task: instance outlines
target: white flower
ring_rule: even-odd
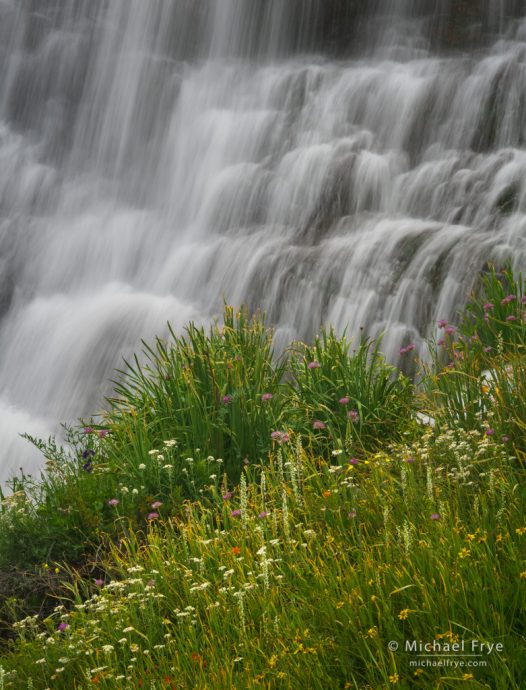
[[[142,462],[139,466],[139,470],[143,470],[146,469],[146,465],[143,463]]]

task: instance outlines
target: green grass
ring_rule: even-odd
[[[522,279],[492,271],[454,330],[450,328],[417,387],[383,359],[378,341],[351,343],[327,330],[311,346],[295,343],[280,360],[272,353],[272,335],[261,316],[225,307],[224,322],[205,330],[190,324],[184,335],[157,341],[121,373],[101,424],[69,430],[69,445],[36,441],[48,461],[42,478],[19,477],[0,506],[0,618],[12,637],[0,658],[0,687],[68,690],[77,688],[300,689],[468,688],[520,689],[525,678],[526,590],[525,454],[526,388]],[[426,643],[497,643],[503,647],[475,659],[486,665],[416,668],[416,651],[404,650],[405,640]],[[415,415],[423,409],[434,419],[434,427],[415,424]]]

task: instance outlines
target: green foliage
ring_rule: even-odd
[[[292,379],[290,395],[294,402],[295,428],[302,431],[305,436],[314,435],[317,452],[326,452],[330,445],[344,447],[351,453],[374,449],[401,436],[410,424],[413,400],[413,388],[408,378],[386,363],[379,349],[380,344],[364,339],[350,352],[351,345],[344,337],[338,338],[331,329],[317,337],[313,346],[301,345],[297,347],[297,355],[291,361]]]

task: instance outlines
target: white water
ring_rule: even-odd
[[[449,22],[454,0],[436,0],[427,16],[421,9],[425,2],[378,2],[383,11],[353,14],[342,0],[0,0],[0,481],[21,465],[31,471],[40,460],[18,433],[48,434],[62,421],[97,411],[121,357],[140,349],[140,339],[163,333],[167,319],[178,329],[190,319],[206,320],[219,311],[222,299],[263,307],[278,329],[277,342],[310,337],[323,321],[356,335],[362,325],[372,335],[385,331],[383,348],[394,361],[400,346],[413,341],[423,354],[423,340],[434,333],[438,318],[453,318],[486,261],[511,259],[518,268],[526,269],[526,22],[520,19],[521,1],[487,1],[459,40]]]

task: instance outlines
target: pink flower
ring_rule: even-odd
[[[95,585],[98,586],[102,586],[104,583],[105,582],[101,579],[95,579],[94,582]]]
[[[354,458],[349,459],[349,464],[352,465],[357,465],[359,463],[358,459],[353,457]]]
[[[441,518],[441,516],[437,513],[433,513],[430,517],[430,519],[435,520],[440,520]]]
[[[98,432],[99,439],[100,437],[101,439],[106,437],[108,433],[108,431],[107,429],[103,429]]]
[[[236,509],[231,512],[231,516],[234,517],[240,516],[242,511],[240,509]]]
[[[225,395],[222,400],[223,404],[228,405],[232,400],[232,396],[230,395]]]
[[[399,352],[401,353],[399,354],[405,354],[414,350],[415,349],[415,345],[411,343],[406,346],[401,348]]]
[[[272,399],[273,398],[273,394],[269,393],[265,393],[263,394],[262,394],[261,398],[263,402],[266,402]]]
[[[488,428],[485,433],[485,434],[487,437],[491,437],[494,436],[495,432],[493,428]]]
[[[317,361],[315,360],[310,362],[309,362],[307,366],[308,366],[308,369],[313,369],[320,368],[321,364]]]
[[[151,504],[151,508],[155,510],[159,508],[163,505],[163,503],[159,501],[156,501]]]
[[[57,627],[57,630],[60,632],[64,632],[68,627],[69,629],[69,624],[65,622],[61,622]]]
[[[504,305],[506,305],[515,300],[516,300],[516,295],[514,294],[508,294],[506,297],[501,300],[501,304]]]
[[[267,517],[269,514],[269,513],[265,511],[261,511],[258,516],[258,518],[262,519]]]
[[[317,430],[321,430],[326,428],[326,426],[324,422],[320,420],[315,420],[313,423],[313,429]]]
[[[85,427],[83,431],[85,435],[86,434],[90,434],[94,432],[94,429],[91,427]]]
[[[456,331],[456,327],[454,326],[447,326],[449,327],[445,328],[445,333],[448,335],[453,335]]]
[[[440,329],[445,328],[447,327],[448,323],[448,321],[444,319],[442,319],[438,321],[438,326]]]
[[[108,500],[108,505],[112,507],[114,507],[118,505],[119,504],[119,500],[115,498],[111,498],[113,499]]]
[[[339,400],[339,404],[343,405],[347,405],[349,403],[349,399],[346,395]]]
[[[231,499],[233,496],[233,492],[229,491],[222,495],[222,497],[223,501],[227,501]]]
[[[151,521],[157,519],[159,516],[160,515],[156,512],[150,512],[147,516],[147,520]]]
[[[348,516],[350,518],[355,518],[357,514],[356,510],[352,509],[354,510],[349,511]]]
[[[289,436],[286,432],[280,431],[273,431],[271,434],[271,439],[275,441],[280,445],[289,441]]]
[[[405,462],[409,463],[413,463],[414,461],[414,457],[409,457],[405,459]]]
[[[506,321],[510,322],[518,320],[517,319],[517,317],[513,315],[510,315],[506,317]]]
[[[347,417],[354,423],[358,421],[359,421],[359,413],[354,408],[347,413]]]
[[[445,344],[445,340],[442,338],[438,340],[437,343],[438,346],[443,346]]]
[[[488,311],[494,308],[494,305],[495,304],[487,302],[489,303],[485,303],[483,307],[485,311]]]

